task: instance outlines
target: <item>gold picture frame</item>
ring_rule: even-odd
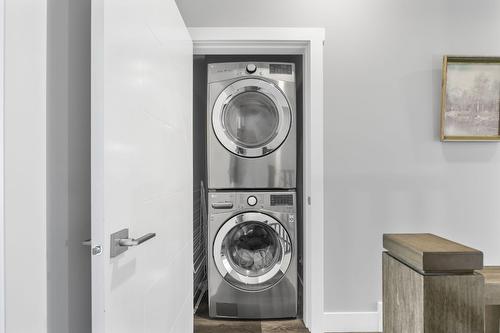
[[[441,141],[500,141],[500,57],[476,57],[454,56],[444,56],[443,62],[442,79],[441,114]]]

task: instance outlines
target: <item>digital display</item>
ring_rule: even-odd
[[[289,194],[284,194],[282,195],[271,195],[270,200],[271,200],[270,204],[272,205],[270,206],[292,206],[293,204],[293,196],[292,194],[288,195]]]
[[[284,74],[291,75],[293,70],[292,67],[292,65],[286,64],[269,64],[270,74]]]

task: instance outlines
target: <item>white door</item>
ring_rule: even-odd
[[[192,42],[174,0],[92,0],[92,277],[92,321],[93,333],[177,333],[192,332]],[[134,246],[134,239],[149,234],[140,245]],[[124,230],[112,241],[112,234],[128,228],[129,238]]]

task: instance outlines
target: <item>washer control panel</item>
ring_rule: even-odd
[[[270,202],[271,206],[293,206],[294,204],[294,198],[293,194],[272,194],[270,197]]]
[[[271,192],[263,191],[254,191],[250,192],[244,191],[239,192],[219,191],[212,192],[209,192],[208,203],[209,210],[214,214],[225,214],[232,212],[247,210],[256,211],[262,210],[272,212],[279,212],[287,214],[295,215],[296,211],[296,197],[294,192],[290,191],[275,191]],[[296,217],[292,216],[292,220]]]

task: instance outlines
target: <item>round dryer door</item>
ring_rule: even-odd
[[[262,213],[249,212],[237,215],[227,221],[220,229],[214,241],[213,254],[216,265],[220,273],[227,282],[239,289],[247,291],[255,291],[269,288],[281,280],[290,265],[292,254],[292,245],[291,240],[286,230],[277,220],[270,216]]]
[[[231,84],[219,95],[214,105],[212,113],[212,125],[217,138],[226,149],[235,154],[245,157],[259,157],[270,153],[277,149],[285,140],[291,127],[292,120],[290,107],[284,94],[278,87],[267,81],[259,79],[242,79]]]

